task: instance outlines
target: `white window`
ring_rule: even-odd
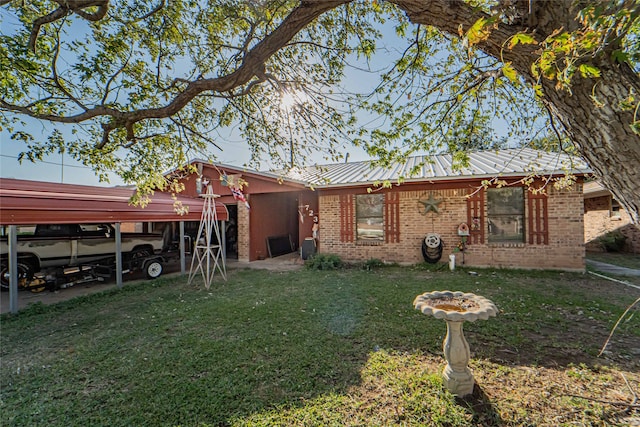
[[[367,194],[365,195],[356,195],[356,239],[362,241],[384,241],[384,194]]]
[[[621,207],[618,201],[612,198],[611,199],[611,203],[610,218],[618,220],[621,219]]]
[[[503,188],[491,188],[487,190],[488,216],[488,239],[489,243],[493,243],[524,242],[524,187],[505,187]]]

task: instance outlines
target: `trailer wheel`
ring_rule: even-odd
[[[163,266],[161,262],[157,260],[152,260],[147,263],[145,267],[145,271],[147,279],[154,279],[158,277],[162,274],[163,270]]]

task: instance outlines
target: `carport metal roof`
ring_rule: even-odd
[[[87,186],[0,178],[0,225],[20,225],[50,223],[96,223],[141,222],[199,221],[202,213],[203,199],[177,196],[177,200],[189,208],[188,213],[184,215],[176,214],[174,207],[174,200],[170,194],[157,192],[152,197],[152,201],[144,208],[130,205],[129,201],[135,190],[128,188]],[[226,221],[229,213],[223,204],[216,204],[217,219]]]

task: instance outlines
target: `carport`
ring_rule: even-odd
[[[189,221],[199,221],[202,215],[203,199],[178,196],[160,192],[153,195],[149,204],[143,208],[128,203],[136,190],[123,187],[98,187],[0,178],[0,226],[8,226],[8,259],[10,275],[10,310],[13,314],[18,311],[17,284],[17,226],[39,224],[110,223],[115,225],[116,267],[116,279],[118,287],[122,287],[122,256],[120,242],[120,225],[125,222],[178,222],[180,231],[180,262],[182,275],[186,272],[184,236],[184,222]],[[224,204],[216,204],[217,220],[227,221],[229,215]],[[187,208],[186,212],[178,214],[175,208],[176,202]]]

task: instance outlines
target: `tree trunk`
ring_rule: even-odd
[[[640,137],[632,131],[631,127],[633,111],[620,111],[619,102],[629,96],[629,90],[633,89],[635,94],[640,94],[640,85],[638,79],[626,65],[618,65],[602,61],[597,65],[602,74],[599,80],[584,79],[580,77],[574,79],[571,94],[565,91],[557,91],[552,88],[545,88],[545,101],[562,123],[583,157],[603,183],[632,216],[634,222],[638,224],[640,208]],[[592,96],[596,99],[600,106],[595,106]]]
[[[606,50],[591,62],[602,72],[599,79],[586,79],[576,74],[572,81],[571,91],[555,89],[555,82],[545,79],[541,82],[544,94],[542,100],[565,129],[583,157],[604,185],[627,210],[637,225],[640,217],[640,136],[632,132],[633,111],[621,111],[620,101],[627,98],[632,89],[636,95],[640,94],[640,78],[627,64],[616,64]],[[530,83],[536,82],[530,67],[537,57],[534,51],[539,46],[519,45],[512,50],[506,48],[509,38],[521,31],[534,28],[536,40],[541,41],[558,28],[571,31],[579,26],[575,19],[577,11],[570,2],[519,2],[534,9],[521,9],[519,17],[510,25],[502,24],[491,32],[490,38],[477,46],[490,55],[511,62],[513,67]],[[398,0],[393,2],[406,12],[412,22],[436,27],[449,34],[459,37],[459,30],[467,31],[479,18],[487,16],[458,0],[431,0],[427,2],[415,0]]]

